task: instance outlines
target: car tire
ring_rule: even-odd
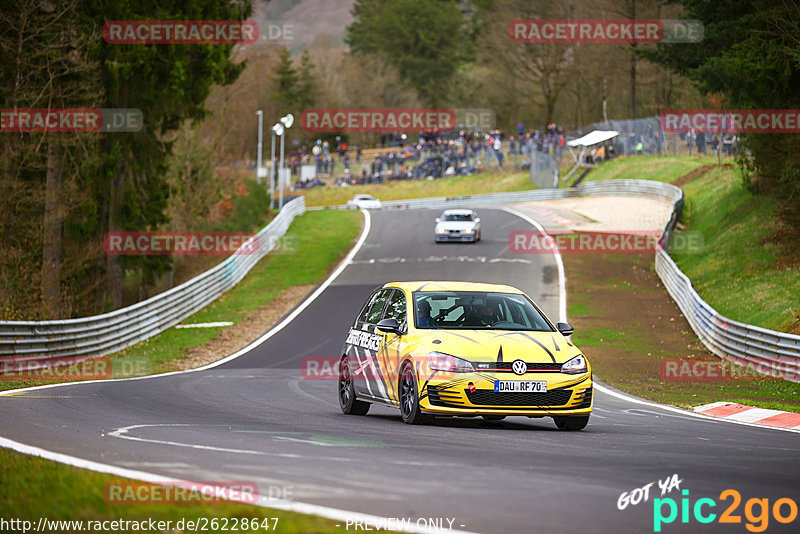
[[[429,423],[433,417],[422,413],[419,404],[419,395],[416,377],[413,366],[410,362],[406,362],[403,366],[400,373],[398,383],[398,398],[400,402],[401,417],[406,424],[420,424]]]
[[[343,413],[349,415],[365,415],[369,411],[370,403],[358,400],[356,396],[347,356],[345,356],[340,360],[338,386],[338,394],[340,407]]]
[[[505,419],[507,417],[504,415],[483,415],[482,418],[487,421],[500,421]]]
[[[589,420],[590,415],[585,415],[583,416],[554,416],[553,419],[559,430],[576,431],[584,429],[587,425]]]

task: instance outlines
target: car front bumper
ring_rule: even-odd
[[[529,373],[521,377],[504,373],[459,373],[454,375],[452,380],[421,380],[420,410],[427,413],[446,415],[501,415],[546,416],[583,415],[591,413],[593,405],[593,387],[591,373],[579,375],[566,375],[562,373]],[[518,380],[547,380],[547,392],[542,393],[514,392],[494,392],[494,380]]]
[[[434,235],[437,242],[471,242],[475,241],[476,237],[475,233],[470,234],[462,233],[455,234],[447,233],[439,233]]]

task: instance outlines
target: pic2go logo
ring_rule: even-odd
[[[705,524],[712,523],[718,516],[710,510],[716,507],[718,503],[710,498],[700,498],[691,505],[688,490],[682,490],[681,506],[672,498],[656,498],[653,502],[653,526],[654,532],[662,532],[662,524],[672,524],[677,518],[680,510],[681,523],[688,524],[692,518],[699,523]],[[774,501],[771,508],[769,498],[751,498],[744,504],[744,514],[747,521],[744,526],[749,532],[762,533],[768,528],[770,515],[778,522],[784,524],[790,523],[796,519],[798,514],[798,507],[796,502],[788,498],[782,498]],[[741,495],[737,490],[727,489],[720,493],[719,500],[724,502],[730,498],[732,502],[719,517],[718,523],[742,524],[742,517],[735,514],[742,501]]]

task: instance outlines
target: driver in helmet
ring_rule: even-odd
[[[480,321],[483,326],[491,326],[498,322],[497,313],[495,307],[491,305],[487,304],[479,307],[479,317]]]
[[[418,326],[423,327],[428,327],[435,326],[435,322],[431,315],[431,307],[430,303],[426,300],[422,300],[417,303],[417,322]]]

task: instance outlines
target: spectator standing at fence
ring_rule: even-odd
[[[494,139],[492,147],[495,153],[496,159],[497,157],[498,168],[502,170],[503,157],[502,148],[502,144],[499,134]]]
[[[321,174],[321,151],[322,153],[321,144],[321,140],[318,139],[312,148],[312,153],[316,167],[316,174]]]
[[[699,155],[700,154],[706,154],[706,146],[705,133],[701,131],[697,133],[695,140]]]

